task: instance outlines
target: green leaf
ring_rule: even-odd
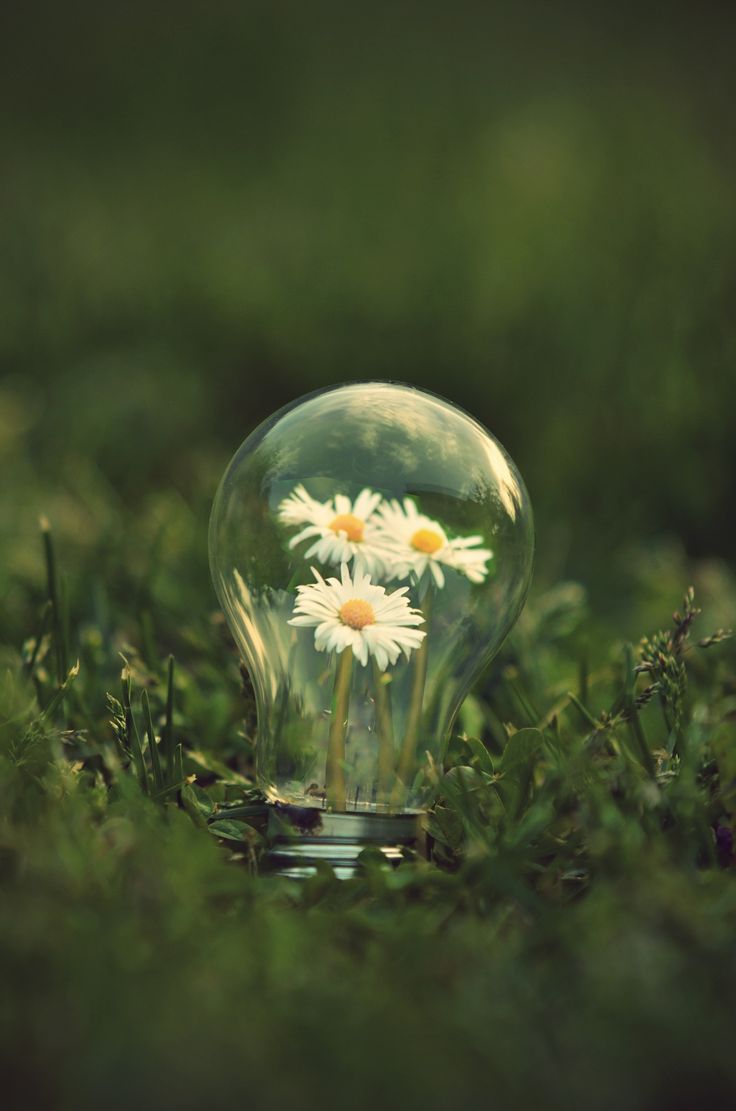
[[[525,728],[511,735],[501,759],[499,769],[502,774],[498,784],[499,790],[511,815],[519,816],[522,812],[530,790],[536,758],[544,742],[543,732],[535,728]]]
[[[207,828],[206,813],[204,813],[196,794],[189,783],[185,783],[181,788],[180,793],[180,797],[183,808],[189,815],[196,826],[203,829]]]
[[[251,787],[252,783],[246,777],[235,771],[211,754],[192,749],[187,749],[185,756],[187,763],[194,766],[191,770],[197,773],[208,773],[225,782],[243,787]]]
[[[501,758],[499,769],[506,775],[513,771],[528,767],[544,742],[544,737],[541,731],[535,728],[524,728],[511,735]]]
[[[464,741],[477,761],[480,770],[489,775],[493,775],[495,770],[493,760],[490,752],[480,739],[474,736],[465,736]]]
[[[221,839],[251,844],[258,840],[259,836],[253,828],[246,823],[232,819],[220,819],[208,824],[208,829],[213,835]]]

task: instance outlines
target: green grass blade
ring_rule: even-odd
[[[62,683],[40,715],[41,720],[45,720],[51,718],[56,709],[64,702],[80,669],[80,664],[78,660],[70,669]]]
[[[164,787],[164,780],[150,707],[147,690],[142,690],[141,701],[145,733],[147,734],[154,784],[158,792]]]
[[[33,649],[29,658],[25,661],[23,666],[25,673],[31,675],[34,671],[39,651],[44,637],[53,614],[53,605],[50,599],[47,599],[42,611],[41,620],[38,633],[36,637]]]
[[[133,759],[141,788],[146,795],[151,795],[151,784],[146,766],[140,737],[132,708],[130,694],[131,687],[130,678],[130,670],[126,660],[121,676],[122,700],[125,713],[126,733],[127,743]]]
[[[45,556],[47,587],[47,595],[52,607],[52,626],[57,678],[58,687],[62,686],[68,672],[64,637],[62,616],[60,606],[55,552],[50,523],[46,517],[42,517],[40,521]]]
[[[174,773],[172,785],[179,786],[184,782],[183,753],[183,748],[181,743],[176,746],[174,754]]]
[[[170,654],[168,662],[167,691],[165,721],[161,739],[161,744],[166,763],[169,780],[173,780],[174,746],[173,719],[174,701],[174,687],[175,665],[174,656]]]
[[[635,689],[636,677],[634,652],[631,643],[626,643],[625,648],[625,670],[624,703],[630,731],[635,744],[635,749],[639,756],[643,765],[651,777],[655,774],[655,766],[653,757],[643,729],[635,697]]]

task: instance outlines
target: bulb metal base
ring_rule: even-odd
[[[319,863],[329,864],[339,879],[351,878],[360,873],[360,855],[367,849],[379,850],[389,866],[396,866],[413,853],[419,836],[419,813],[388,815],[373,813],[337,813],[314,808],[303,808],[277,804],[268,806],[268,837],[270,846],[265,863],[270,873],[294,879],[305,879],[315,874]]]

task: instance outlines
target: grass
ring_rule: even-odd
[[[180,613],[177,665],[145,644],[146,618],[115,663],[126,615],[104,606],[105,626],[59,613],[64,564],[44,523],[47,602],[37,597],[37,631],[4,658],[0,736],[0,949],[3,965],[0,1042],[6,1091],[50,1107],[223,1104],[242,1097],[267,1108],[316,1101],[328,1106],[449,1106],[490,1099],[495,1106],[630,1108],[725,1106],[736,1092],[731,1001],[736,984],[733,822],[736,801],[734,650],[723,631],[703,636],[692,590],[665,628],[632,645],[606,639],[590,618],[581,589],[569,582],[538,591],[493,672],[465,704],[447,769],[437,769],[436,802],[427,821],[433,860],[409,862],[388,873],[368,856],[361,878],[339,883],[327,868],[302,885],[258,874],[263,842],[255,806],[253,823],[228,819],[228,808],[257,800],[250,778],[252,706],[246,687],[238,694],[238,659],[216,623],[202,630]],[[219,748],[200,729],[211,685],[244,729],[225,729]],[[732,583],[723,576],[710,608],[726,610]],[[663,594],[684,568],[675,560],[655,588]]]

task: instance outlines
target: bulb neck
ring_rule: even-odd
[[[349,879],[359,874],[361,867],[360,856],[367,849],[378,851],[392,867],[417,854],[421,844],[419,813],[392,815],[369,813],[358,814],[326,811],[316,808],[305,808],[269,804],[267,834],[270,846],[265,863],[267,870],[274,874],[296,879],[305,879],[315,874],[320,863],[329,865],[339,879]]]

